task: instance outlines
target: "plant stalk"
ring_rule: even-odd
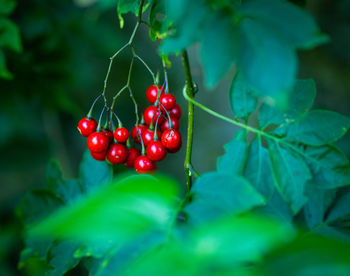
[[[187,135],[186,154],[185,158],[184,167],[186,177],[187,193],[189,193],[191,189],[192,185],[192,173],[191,169],[192,165],[191,161],[192,155],[193,134],[194,118],[194,104],[190,101],[188,101],[188,118]],[[182,58],[184,69],[186,83],[185,90],[186,88],[186,93],[190,98],[194,98],[194,86],[191,73],[189,61],[187,52],[185,49],[182,53]]]

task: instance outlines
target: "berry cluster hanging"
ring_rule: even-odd
[[[131,136],[133,139],[134,146],[131,146],[130,136],[128,129],[124,127],[119,119],[111,109],[111,117],[107,116],[107,120],[105,126],[101,127],[101,113],[99,123],[91,116],[93,105],[87,116],[79,121],[78,125],[78,129],[82,136],[87,137],[87,146],[90,151],[91,155],[95,160],[102,161],[106,160],[112,164],[123,164],[128,167],[133,167],[137,173],[151,173],[156,171],[156,162],[162,161],[166,157],[167,153],[174,153],[180,150],[182,143],[181,135],[179,131],[180,123],[179,123],[182,113],[180,106],[176,103],[176,99],[174,95],[168,93],[164,87],[157,85],[151,85],[146,92],[146,98],[152,104],[144,110],[141,122],[135,124],[131,131]],[[113,112],[118,121],[118,128],[114,128],[112,117]],[[141,145],[141,152],[136,146],[137,144]]]

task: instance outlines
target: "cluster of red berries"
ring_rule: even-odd
[[[130,147],[129,134],[128,129],[120,126],[113,131],[107,128],[101,128],[94,118],[88,117],[81,119],[78,124],[78,129],[83,137],[88,137],[87,146],[90,151],[91,155],[95,160],[102,161],[108,160],[112,164],[124,164],[128,167],[134,167],[137,173],[147,173],[156,171],[156,162],[163,160],[166,156],[167,152],[172,153],[178,152],[182,145],[181,135],[179,131],[180,123],[179,123],[182,113],[180,106],[176,104],[176,99],[171,93],[165,93],[164,88],[160,86],[151,85],[147,90],[146,95],[147,100],[153,105],[147,107],[143,113],[142,123],[135,125],[131,131],[131,136],[136,143],[142,145],[142,152],[135,147]]]

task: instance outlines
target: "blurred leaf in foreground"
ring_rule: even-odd
[[[159,179],[152,176],[142,175],[133,175],[114,182],[110,185],[72,205],[61,209],[43,221],[31,228],[29,232],[29,236],[43,237],[54,236],[58,238],[72,238],[83,241],[109,240],[122,241],[134,238],[140,235],[145,235],[151,231],[166,229],[172,223],[176,202],[177,189],[175,184],[169,180],[164,178]]]

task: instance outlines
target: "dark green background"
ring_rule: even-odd
[[[16,268],[19,251],[22,247],[21,226],[15,217],[15,208],[23,194],[31,188],[43,186],[45,167],[50,157],[58,159],[67,178],[76,177],[79,163],[86,146],[86,139],[80,136],[76,128],[77,123],[87,112],[92,102],[101,91],[108,64],[108,58],[128,40],[135,21],[134,15],[126,16],[124,29],[120,29],[113,1],[101,1],[97,4],[83,6],[79,3],[95,1],[50,0],[20,0],[11,18],[20,29],[23,46],[23,53],[6,52],[8,69],[14,74],[14,80],[0,80],[1,93],[0,110],[0,275],[18,275]],[[350,1],[293,1],[306,6],[316,19],[322,31],[330,35],[331,42],[312,51],[300,52],[299,76],[303,78],[315,78],[318,90],[316,101],[317,107],[335,110],[346,115],[350,115]],[[195,120],[193,163],[200,173],[214,169],[217,156],[223,153],[222,145],[231,139],[235,130],[232,126],[197,109]],[[227,93],[233,71],[212,91],[205,91],[202,83],[203,75],[196,45],[189,50],[193,75],[200,89],[196,97],[202,103],[230,117]],[[142,27],[135,41],[136,52],[156,71],[160,62],[157,52],[156,44],[151,42],[146,29]],[[109,97],[125,84],[131,55],[126,51],[123,55],[119,56],[112,70],[107,93]],[[170,91],[175,94],[185,114],[186,106],[181,94],[184,80],[180,57],[171,56],[172,66],[169,70]],[[153,82],[143,66],[137,62],[132,77],[132,86],[137,100],[141,106],[146,107],[145,90]],[[174,176],[180,180],[184,179],[183,168],[184,148],[178,154],[169,156],[164,162],[159,165],[159,169]],[[119,98],[116,110],[125,125],[130,128],[134,123],[133,105],[126,94]],[[341,141],[340,147],[350,156],[349,135]],[[185,133],[185,115],[181,122],[181,132]],[[96,111],[95,118],[100,114]]]

